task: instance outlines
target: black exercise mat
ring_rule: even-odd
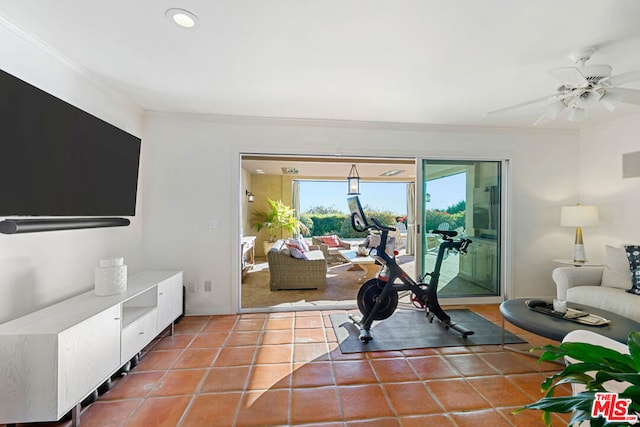
[[[374,321],[371,331],[373,338],[367,345],[359,341],[359,331],[357,326],[349,319],[347,314],[331,314],[330,318],[342,353],[352,353],[372,351],[388,351],[421,348],[502,344],[502,329],[479,315],[467,309],[445,310],[454,322],[474,331],[474,334],[464,338],[455,331],[446,328],[436,317],[431,324],[427,320],[423,311],[413,310],[398,310],[390,317],[382,321]],[[527,342],[505,330],[505,343],[511,344]]]

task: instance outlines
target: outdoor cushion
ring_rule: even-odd
[[[325,244],[329,247],[334,248],[340,247],[341,246],[337,236],[335,235],[332,235],[328,236],[320,236],[319,239]]]
[[[302,244],[297,240],[299,239],[291,238],[286,241],[285,245],[289,250],[292,257],[300,259],[307,259],[307,256],[305,255],[305,251]]]

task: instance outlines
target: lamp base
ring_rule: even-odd
[[[574,257],[573,261],[578,263],[582,263],[587,262],[585,252],[584,245],[582,244],[575,244],[574,247]]]

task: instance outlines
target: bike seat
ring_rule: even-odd
[[[457,236],[458,233],[456,231],[452,230],[431,230],[430,233],[435,234],[439,234],[443,236],[444,237],[449,237],[449,238]]]

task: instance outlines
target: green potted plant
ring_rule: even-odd
[[[567,365],[562,371],[547,378],[542,384],[542,389],[546,395],[538,401],[518,409],[515,413],[528,409],[543,410],[543,419],[547,426],[551,425],[551,413],[566,413],[573,412],[569,425],[589,420],[591,427],[597,427],[609,425],[630,425],[625,423],[611,422],[604,417],[591,418],[591,414],[596,392],[608,392],[605,388],[606,382],[611,381],[628,382],[629,386],[622,392],[618,393],[618,399],[631,399],[627,409],[629,415],[640,415],[640,332],[634,331],[629,334],[627,343],[630,354],[624,354],[614,350],[600,346],[586,343],[574,342],[566,342],[557,346],[549,345],[537,348],[544,351],[539,361],[551,361],[566,357],[573,359],[572,363]],[[571,396],[554,396],[554,391],[560,384],[582,384],[587,390]]]
[[[296,234],[300,233],[305,234],[309,233],[307,226],[300,221],[295,214],[295,210],[289,206],[285,205],[281,200],[273,200],[269,198],[267,200],[268,209],[254,211],[251,216],[251,225],[259,232],[264,229],[268,232],[268,240],[264,242],[265,255],[278,237],[282,237],[282,233]]]

